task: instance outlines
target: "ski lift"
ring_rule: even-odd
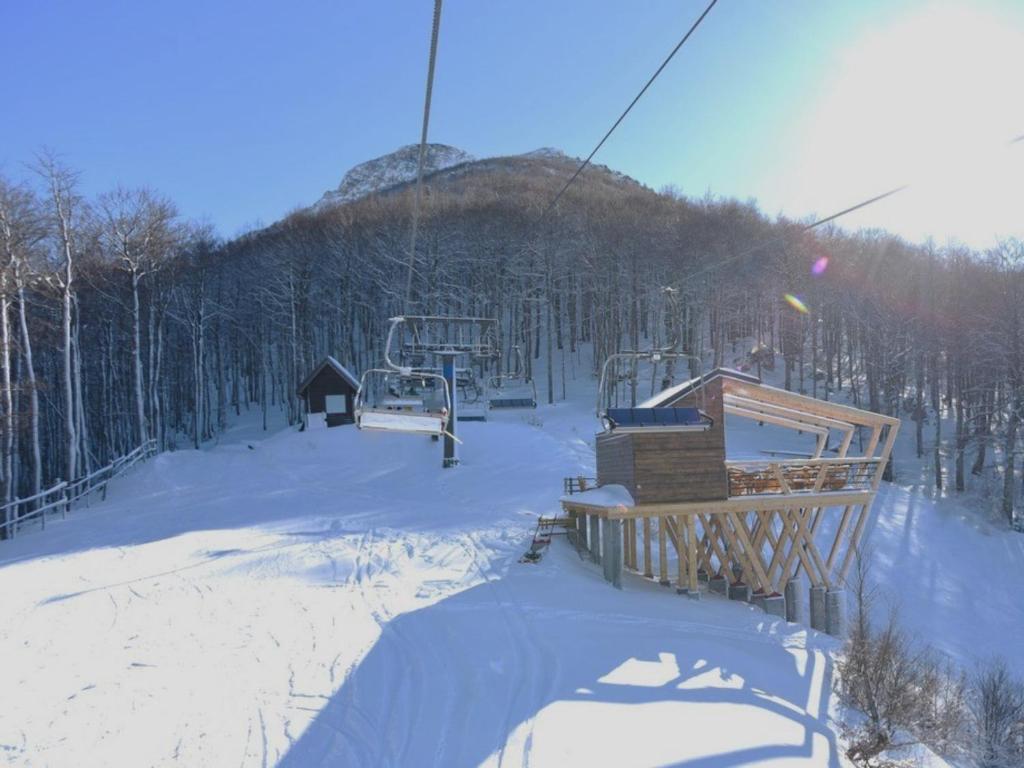
[[[606,358],[601,371],[598,389],[596,413],[606,431],[630,432],[671,431],[705,431],[713,426],[713,421],[706,413],[706,395],[702,362],[698,356],[662,350],[630,351],[615,353]],[[624,380],[636,382],[637,376],[637,362],[659,363],[667,360],[695,361],[700,367],[700,406],[684,408],[661,407],[657,408],[608,408],[605,403],[611,400],[609,382],[616,385]],[[618,371],[617,365],[620,360],[631,361],[630,374],[624,378]]]
[[[447,384],[443,376],[429,372],[413,372],[407,369],[399,371],[391,369],[367,369],[361,378],[355,401],[355,417],[357,426],[361,429],[439,436],[448,434],[447,425],[451,402]],[[403,378],[415,378],[434,382],[433,393],[440,393],[432,399],[426,391],[422,399],[387,397],[373,399],[370,385],[372,376],[384,377],[384,381],[397,374]]]
[[[395,368],[399,367],[392,357],[399,352],[404,358],[421,359],[428,355],[443,353],[456,353],[478,360],[486,361],[494,359],[498,356],[496,319],[489,318],[450,316],[408,316],[392,317],[385,348],[385,361],[387,365]]]
[[[494,410],[514,410],[535,409],[537,405],[536,385],[532,378],[526,376],[522,358],[518,344],[512,348],[516,358],[516,370],[513,374],[498,375],[491,377],[490,382],[491,394],[488,400],[488,408]]]

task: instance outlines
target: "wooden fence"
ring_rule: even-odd
[[[99,494],[102,499],[106,499],[107,485],[111,480],[125,473],[136,464],[154,455],[157,451],[156,440],[149,440],[130,452],[88,475],[71,482],[61,481],[33,496],[17,499],[0,507],[0,530],[6,529],[9,538],[14,538],[20,528],[29,523],[38,523],[41,529],[45,529],[47,517],[59,513],[64,519],[72,505],[79,502],[88,503],[93,494]]]

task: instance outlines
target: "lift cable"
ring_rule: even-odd
[[[580,164],[572,175],[539,216],[536,222],[538,226],[554,207],[563,195],[590,163],[596,154],[666,67],[676,54],[688,40],[716,4],[718,0],[712,0],[709,4],[676,45],[638,93],[585,159]]]
[[[838,219],[848,214],[864,208],[897,194],[911,187],[911,182],[891,189],[800,227],[800,232],[805,233]],[[686,279],[691,280],[704,274],[712,272],[749,255],[760,249],[784,240],[788,237],[785,233],[767,239],[733,255],[717,261],[703,268],[687,274]],[[1024,133],[1007,142],[1007,147],[1019,143],[1024,142]]]
[[[408,314],[410,309],[412,282],[415,269],[415,257],[422,192],[422,188],[432,93],[442,5],[442,0],[435,0],[425,97],[420,144],[419,147],[417,173],[412,221],[409,257],[404,299],[404,312]]]

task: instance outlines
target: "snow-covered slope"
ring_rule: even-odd
[[[426,438],[360,432],[350,427],[301,433],[287,430],[255,440],[244,430],[210,450],[162,455],[112,486],[110,498],[38,533],[0,544],[0,689],[18,705],[0,707],[0,763],[22,766],[187,765],[191,766],[444,765],[747,765],[844,766],[831,689],[833,639],[713,596],[696,603],[633,575],[618,592],[561,540],[539,565],[519,565],[537,515],[555,513],[563,475],[593,473],[591,391],[580,391],[578,399],[530,414],[461,425],[463,465],[441,471],[439,446]],[[904,621],[963,665],[991,652],[1013,657],[1024,616],[1011,585],[1024,580],[1020,536],[978,527],[968,514],[910,484],[885,487],[870,530],[882,577],[905,607]],[[802,450],[804,437],[742,421],[728,424],[730,447],[742,454],[771,449]]]
[[[540,408],[532,425],[519,418],[463,426],[463,466],[442,472],[438,445],[425,438],[356,432],[355,428],[281,433],[257,443],[227,443],[207,451],[164,454],[112,488],[111,499],[50,528],[4,544],[0,554],[0,585],[5,621],[0,632],[0,690],[13,693],[19,706],[0,708],[0,755],[12,765],[470,765],[665,764],[698,757],[720,766],[749,762],[784,765],[841,765],[828,712],[832,640],[742,606],[712,599],[697,604],[636,578],[621,593],[607,586],[597,569],[560,541],[539,566],[517,564],[538,514],[555,512],[563,475],[592,472],[592,419],[581,405]]]
[[[393,152],[357,165],[346,173],[337,189],[326,192],[313,208],[319,210],[350,201],[414,180],[417,174],[419,151],[419,145],[407,145]],[[473,156],[457,148],[442,144],[428,144],[426,148],[424,173],[431,173],[475,160]]]

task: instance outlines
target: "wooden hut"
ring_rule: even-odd
[[[327,356],[307,377],[299,387],[297,391],[298,396],[303,399],[305,405],[304,410],[305,426],[310,425],[310,417],[323,418],[328,427],[354,423],[354,400],[359,387],[359,380],[333,357]]]
[[[823,607],[826,593],[839,590],[845,582],[899,428],[899,419],[763,385],[756,376],[719,368],[705,376],[668,389],[616,418],[610,408],[605,431],[597,436],[597,488],[580,490],[581,484],[567,483],[562,503],[596,558],[624,563],[625,567],[653,577],[656,569],[660,583],[669,584],[667,548],[676,551],[678,590],[697,597],[702,579],[731,593],[759,596],[774,607],[776,598],[790,617],[792,605],[780,603],[802,572],[811,586],[812,626],[826,630]],[[817,441],[810,457],[794,459],[727,460],[725,416],[744,418],[814,435]],[[859,456],[853,450],[853,438],[859,429],[867,436]],[[835,456],[822,457],[830,436],[835,436]],[[618,571],[614,566],[605,575],[616,583]]]

